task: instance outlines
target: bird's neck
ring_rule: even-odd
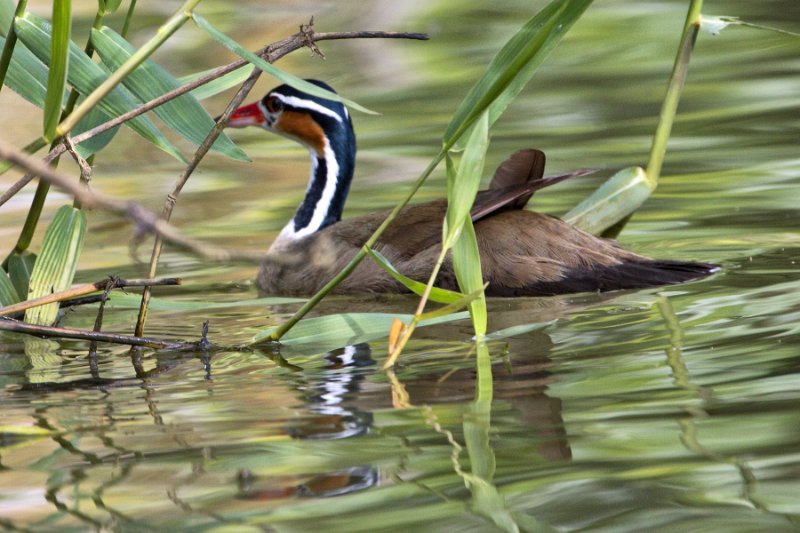
[[[284,227],[275,243],[280,246],[303,239],[340,220],[353,176],[355,161],[355,143],[351,139],[326,139],[323,149],[319,151],[310,148],[311,172],[305,196],[291,221]]]

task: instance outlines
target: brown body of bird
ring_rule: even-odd
[[[539,150],[524,150],[516,153],[499,167],[487,190],[479,192],[471,212],[488,296],[540,296],[580,292],[643,288],[678,283],[704,277],[719,269],[706,263],[655,260],[627,251],[612,240],[595,237],[555,217],[524,209],[535,191],[583,172],[543,178],[545,155]],[[312,173],[304,200],[293,218],[269,249],[256,279],[262,293],[306,296],[317,291],[341,271],[388,215],[388,211],[340,220],[355,165],[355,139],[350,118],[342,104],[311,96],[285,85],[272,90],[260,101],[236,110],[229,125],[236,127],[256,125],[303,143],[312,155]],[[441,249],[442,223],[448,205],[444,199],[404,208],[374,246],[401,274],[416,280],[428,280]],[[334,291],[340,293],[379,292],[407,292],[406,288],[371,261],[362,261]],[[458,287],[449,255],[437,276],[436,286],[457,291]],[[325,83],[308,80],[329,90]]]

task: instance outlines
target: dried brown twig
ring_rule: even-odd
[[[96,292],[107,290],[109,283],[111,283],[111,288],[119,288],[139,286],[172,286],[181,284],[181,278],[145,279],[136,279],[128,280],[116,277],[110,277],[100,281],[76,286],[66,290],[53,293],[34,299],[28,300],[15,304],[0,308],[0,317],[5,316],[11,316],[31,308],[56,302],[61,302]]]

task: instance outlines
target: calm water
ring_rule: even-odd
[[[395,375],[379,371],[387,350],[384,336],[289,343],[279,351],[147,352],[135,359],[122,347],[102,346],[94,367],[87,359],[87,344],[1,335],[0,525],[11,530],[53,531],[116,530],[303,531],[414,530],[795,531],[800,527],[800,292],[798,215],[800,103],[800,39],[734,27],[715,37],[701,34],[659,190],[619,237],[625,245],[650,256],[718,262],[724,271],[711,279],[661,290],[489,302],[494,400],[475,403],[476,365],[468,321],[424,327],[407,348]],[[326,80],[383,116],[354,116],[360,141],[359,167],[346,217],[393,205],[436,149],[449,115],[501,43],[543,2],[496,1],[484,9],[444,0],[433,2],[238,2],[237,13],[224,16],[232,4],[208,1],[200,11],[253,48],[291,32],[314,13],[319,30],[396,29],[431,32],[430,42],[326,42],[324,63],[301,50],[282,62],[284,69]],[[644,164],[687,2],[606,0],[591,8],[494,130],[490,168],[515,149],[536,146],[548,152],[550,173],[599,166],[600,175],[557,186],[536,198],[537,209],[562,214],[622,166]],[[211,155],[183,193],[173,220],[187,233],[228,247],[263,250],[290,216],[305,187],[307,157],[302,149],[256,130],[232,133],[255,162],[246,166]],[[152,312],[148,335],[195,340],[206,318],[215,344],[234,347],[288,316],[298,304],[255,304],[254,264],[210,264],[168,249],[160,274],[184,276],[185,286],[156,292],[162,300],[208,304],[163,305]],[[181,167],[126,132],[98,158],[94,184],[107,193],[138,199],[157,210]],[[78,280],[91,282],[106,275],[141,276],[145,268],[128,257],[129,227],[101,213],[93,213]],[[707,11],[800,32],[800,5],[795,0],[755,1],[707,1]],[[231,60],[193,29],[186,29],[157,59],[180,75]],[[336,298],[326,301],[319,312],[414,312],[412,297]],[[3,90],[0,117],[18,140],[35,137],[40,115]],[[9,249],[33,190],[0,211],[0,242]],[[120,297],[107,315],[105,330],[130,333],[135,317],[130,298]],[[145,2],[133,36],[140,43],[169,10],[161,4]],[[63,324],[91,328],[95,309],[69,312]],[[95,3],[85,2],[74,34],[83,35]],[[445,188],[438,174],[420,196],[437,197]],[[213,115],[223,109],[225,96],[206,102]],[[53,194],[49,214],[65,200]],[[258,93],[274,84],[263,79]]]

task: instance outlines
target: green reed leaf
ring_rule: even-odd
[[[20,298],[14,285],[11,280],[9,275],[0,267],[0,307],[11,305],[20,301]]]
[[[457,281],[461,290],[466,293],[472,294],[479,291],[479,297],[470,302],[469,309],[476,335],[480,338],[486,335],[487,329],[488,315],[484,291],[485,287],[483,279],[480,256],[475,231],[471,219],[467,217],[460,235],[456,241],[452,250],[453,266]]]
[[[386,313],[344,313],[310,318],[301,321],[281,338],[280,343],[289,345],[312,344],[324,344],[328,346],[337,347],[363,342],[386,337],[395,318],[407,323],[412,319],[412,315],[401,315]],[[469,315],[465,312],[461,312],[420,322],[417,327],[442,323],[464,319]],[[253,339],[253,344],[258,344],[262,342],[272,342],[270,338],[276,327],[271,327],[259,332]]]
[[[323,89],[300,78],[279,69],[242,46],[234,40],[216,28],[200,15],[193,13],[193,18],[197,25],[223,46],[268,74],[293,87],[306,93],[326,99],[343,103],[347,106],[365,113],[373,115],[377,113],[337,94]]]
[[[425,292],[426,284],[407,277],[402,274],[390,263],[388,259],[379,252],[370,248],[365,248],[366,252],[375,262],[379,266],[400,283],[413,292],[420,296]],[[433,287],[429,295],[429,299],[437,303],[450,304],[460,301],[465,295],[454,291]]]
[[[28,299],[28,294],[30,279],[37,256],[29,252],[23,252],[22,254],[12,253],[8,259],[8,274],[19,296],[20,301]]]
[[[191,94],[185,94],[154,109],[154,113],[175,132],[197,145],[201,144],[215,124],[214,120]],[[164,69],[152,60],[146,60],[122,81],[123,85],[142,101],[148,101],[179,87],[181,83]],[[100,30],[92,29],[92,42],[103,63],[112,71],[117,69],[125,63],[135,51],[134,47],[122,37],[108,27],[104,27]],[[212,149],[236,160],[249,161],[247,155],[233,143],[226,134],[222,133],[213,144]]]
[[[29,299],[37,298],[54,292],[66,290],[72,283],[83,244],[86,230],[86,216],[84,212],[71,206],[62,206],[57,212],[46,231],[43,239],[41,251],[32,271],[28,295]],[[56,320],[59,304],[54,303],[29,309],[25,313],[26,322],[42,325],[51,325]]]
[[[243,83],[250,75],[252,71],[252,65],[246,65],[196,88],[188,93],[198,100],[202,100],[218,94]],[[178,82],[182,85],[186,84],[204,76],[216,69],[210,69],[178,78]]]
[[[52,141],[61,116],[63,97],[66,84],[69,55],[69,49],[71,26],[71,0],[54,0],[52,10],[52,29],[50,47],[50,58],[48,76],[47,92],[44,105],[44,136],[48,141]]]
[[[470,212],[480,185],[489,142],[488,129],[488,114],[484,113],[478,120],[470,135],[459,163],[457,171],[453,172],[452,161],[448,165],[447,171],[448,206],[443,227],[443,242],[446,249],[452,247],[459,234],[464,223],[470,216]]]
[[[605,182],[588,197],[564,216],[563,220],[593,234],[600,234],[635,211],[649,198],[654,186],[648,179],[644,170],[639,167],[630,167],[619,171]]]
[[[102,83],[109,75],[108,70],[92,61],[75,43],[69,42],[70,67],[67,73],[68,82],[81,94],[85,95],[90,93]],[[50,62],[50,26],[48,22],[31,13],[27,13],[22,17],[16,17],[15,22],[15,29],[21,42],[46,66]],[[125,123],[129,127],[162,150],[182,161],[186,160],[180,153],[149,119],[143,116],[139,116]],[[102,111],[113,117],[120,115],[142,104],[123,87],[117,87],[98,103]],[[20,94],[27,98],[26,89],[22,87]]]
[[[493,59],[485,73],[472,88],[455,113],[444,135],[445,146],[456,142],[461,135],[484,111],[489,110],[490,127],[530,79],[535,71],[593,0],[554,0],[526,23],[502,48]]]

